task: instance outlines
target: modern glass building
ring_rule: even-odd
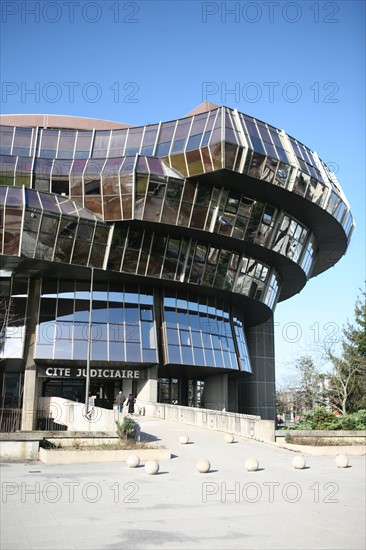
[[[2,408],[22,406],[28,413],[36,410],[38,396],[60,396],[71,399],[85,399],[86,367],[90,368],[90,392],[97,396],[96,404],[111,409],[119,389],[149,403],[161,402],[254,414],[270,420],[275,417],[275,380],[273,314],[277,302],[290,298],[304,287],[308,279],[334,265],[346,251],[354,225],[349,206],[336,177],[314,151],[279,129],[238,111],[206,102],[181,119],[138,127],[93,119],[46,115],[2,115],[1,120],[0,254],[1,295],[0,356]],[[32,421],[23,421],[23,429],[32,427]]]

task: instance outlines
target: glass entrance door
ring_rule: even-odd
[[[42,395],[46,397],[52,396],[65,398],[74,401],[85,402],[85,380],[58,378],[57,379],[44,380]],[[90,397],[94,396],[94,406],[110,409],[113,409],[116,389],[114,381],[106,380],[98,380],[92,379],[90,385]]]
[[[176,378],[160,378],[158,382],[158,401],[161,403],[180,404],[180,380]]]

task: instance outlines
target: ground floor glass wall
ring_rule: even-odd
[[[204,407],[204,381],[200,380],[181,378],[158,378],[158,403],[165,403],[175,405],[180,405],[200,408]]]
[[[42,388],[42,397],[61,397],[72,401],[85,402],[85,380],[71,379],[56,378],[54,379],[47,379],[43,381]],[[119,391],[124,391],[123,382],[114,380],[99,380],[91,379],[90,383],[89,392],[90,404],[103,408],[112,409],[114,405],[116,396]],[[135,396],[137,391],[133,388],[134,394]]]
[[[37,336],[37,342],[35,358],[40,360],[53,359],[53,360],[86,361],[88,353],[89,317],[90,306],[92,307],[91,322],[91,343],[90,356],[92,361],[105,361],[144,363],[157,363],[157,343],[152,294],[147,294],[133,290],[126,289],[123,285],[115,285],[99,283],[94,284],[91,301],[89,282],[43,281]]]
[[[0,408],[17,408],[21,407],[22,403],[23,391],[24,377],[23,373],[12,373],[8,372],[3,374],[2,380],[2,384],[1,403]]]

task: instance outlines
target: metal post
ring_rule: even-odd
[[[85,415],[88,416],[89,412],[89,400],[90,378],[90,364],[91,352],[92,330],[92,318],[93,296],[93,289],[94,271],[94,267],[91,268],[90,289],[90,301],[89,308],[88,329],[87,352],[86,379],[85,392],[85,401],[86,411]]]

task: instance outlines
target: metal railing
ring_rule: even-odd
[[[0,408],[0,433],[10,433],[22,430],[21,429],[22,417],[22,408]],[[67,430],[67,426],[55,422],[53,418],[49,416],[49,412],[42,410],[37,410],[36,417],[36,430],[49,431],[62,431]]]
[[[22,412],[22,408],[0,408],[0,431],[4,433],[8,433],[17,431],[21,429]]]
[[[67,426],[55,422],[53,418],[49,416],[49,412],[45,410],[41,409],[37,410],[36,425],[36,430],[49,431],[63,431],[67,430]]]

